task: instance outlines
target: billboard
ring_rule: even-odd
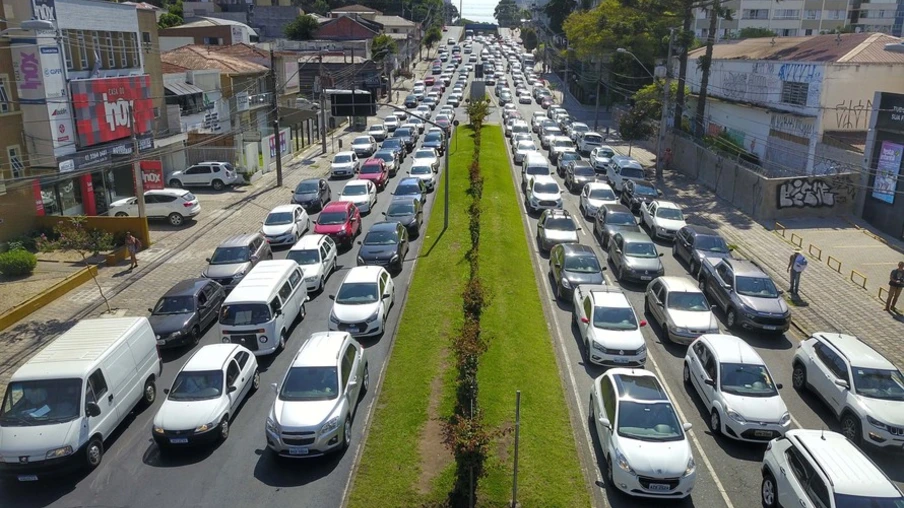
[[[59,50],[56,45],[38,45],[38,39],[14,39],[11,44],[11,53],[19,98],[19,102],[23,104],[44,104],[49,99],[58,99],[67,97],[63,64]]]
[[[164,178],[162,164],[162,160],[143,160],[139,162],[142,177],[143,187],[144,191],[151,190],[158,190],[164,188]]]
[[[894,202],[898,177],[902,161],[902,153],[904,153],[904,145],[893,143],[889,141],[882,141],[876,169],[876,174],[873,186],[872,197],[878,200],[891,204]]]
[[[75,121],[79,147],[86,147],[130,137],[134,129],[136,134],[151,132],[154,117],[149,75],[133,76],[79,80],[70,81]]]
[[[32,11],[34,15],[34,19],[48,21],[55,21],[55,0],[32,0]]]

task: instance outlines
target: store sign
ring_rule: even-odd
[[[164,189],[164,180],[162,164],[162,160],[141,160],[140,164],[143,186],[144,191]]]
[[[876,169],[876,173],[873,186],[872,197],[883,202],[891,204],[894,202],[898,178],[904,156],[904,145],[899,144],[888,141],[883,141],[881,145]]]
[[[79,151],[59,161],[58,166],[61,173],[86,169],[112,161],[114,157],[131,157],[133,154],[133,144],[131,139],[126,140],[91,149]],[[146,134],[138,138],[139,149],[139,153],[144,152],[153,148],[153,134]]]
[[[286,155],[288,152],[288,131],[282,131],[279,133],[280,151],[281,155]],[[271,159],[275,159],[276,155],[276,135],[271,135],[267,137],[270,151],[270,155]]]
[[[889,130],[904,131],[904,94],[898,94],[886,92],[882,92],[877,111],[876,128],[880,129]]]
[[[153,119],[153,102],[151,98],[150,79],[148,75],[84,80],[75,80],[71,82],[73,105],[79,146],[86,147],[130,137],[132,133],[143,134],[151,131]]]
[[[249,95],[247,92],[240,92],[235,95],[236,101],[236,111],[246,111],[250,108]]]
[[[34,17],[35,19],[47,21],[56,21],[55,12],[55,0],[32,0],[32,5]]]

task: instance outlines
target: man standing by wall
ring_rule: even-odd
[[[796,297],[798,296],[800,279],[802,272],[807,268],[807,259],[797,248],[794,253],[790,256],[789,263],[787,269],[790,273],[791,279],[790,289],[789,290],[790,294]]]
[[[904,262],[899,262],[896,270],[891,270],[889,284],[889,292],[886,303],[885,311],[889,312],[893,310],[897,311],[895,308],[899,297],[904,286]]]

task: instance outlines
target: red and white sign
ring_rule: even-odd
[[[79,146],[86,147],[129,137],[133,132],[133,121],[135,134],[143,134],[151,131],[154,117],[149,75],[133,76],[84,80],[74,80],[70,83],[74,109]]]
[[[142,160],[140,163],[140,167],[143,183],[143,188],[145,191],[150,190],[158,190],[164,188],[164,178],[162,164],[162,160]]]

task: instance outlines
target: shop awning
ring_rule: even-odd
[[[179,96],[183,95],[202,94],[205,92],[198,87],[194,85],[183,82],[172,82],[170,83],[164,83],[165,89],[175,95]]]

